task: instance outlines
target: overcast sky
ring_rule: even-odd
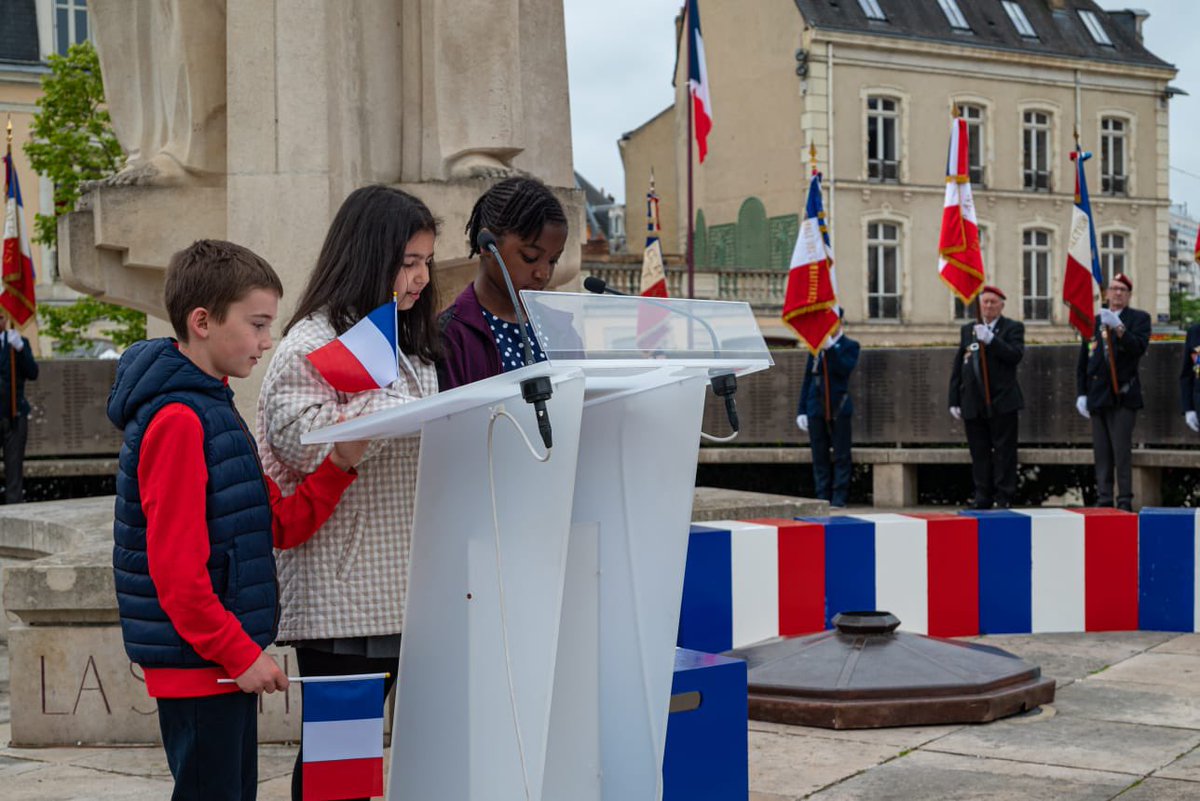
[[[671,82],[674,59],[674,19],[682,5],[682,0],[564,0],[575,169],[617,199],[624,200],[624,176],[617,146],[618,137],[650,119],[673,102]],[[1197,43],[1195,22],[1200,6],[1195,0],[1131,0],[1127,3],[1099,0],[1103,9],[1142,8],[1150,12],[1144,31],[1148,49],[1180,70],[1173,84],[1190,94],[1171,100],[1171,200],[1187,202],[1192,216],[1200,216],[1200,77],[1200,47]],[[752,7],[754,3],[782,0],[732,0]],[[718,108],[716,125],[721,125]]]

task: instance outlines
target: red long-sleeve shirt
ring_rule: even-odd
[[[207,469],[204,454],[204,436],[201,421],[187,405],[176,403],[161,408],[148,427],[142,440],[138,472],[139,490],[147,524],[147,553],[150,575],[157,591],[159,603],[182,638],[202,657],[221,667],[193,669],[145,669],[146,688],[152,697],[195,697],[239,691],[236,685],[218,685],[217,679],[238,676],[250,667],[262,650],[247,634],[235,616],[216,598],[206,565],[210,552],[206,515]],[[325,523],[356,473],[341,471],[327,459],[286,498],[274,482],[264,475],[270,498],[274,547],[284,549],[304,543]]]

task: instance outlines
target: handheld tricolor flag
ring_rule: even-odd
[[[982,290],[985,280],[977,219],[970,182],[968,129],[966,120],[957,117],[952,119],[943,214],[939,246],[938,272],[942,280],[964,304],[970,304]]]
[[[1103,279],[1100,269],[1094,224],[1086,182],[1084,163],[1091,157],[1091,153],[1080,151],[1078,144],[1070,157],[1075,164],[1075,197],[1067,253],[1067,262],[1064,274],[1063,299],[1069,310],[1070,323],[1084,339],[1092,338],[1095,328],[1095,296],[1093,283],[1102,285]]]
[[[713,115],[709,83],[702,38],[697,0],[687,0],[687,18],[689,89],[692,98],[694,131],[698,150],[698,162],[703,163],[707,153],[707,139],[713,125]]]
[[[836,278],[823,205],[820,181],[821,177],[814,164],[807,199],[804,219],[801,224],[791,261],[782,316],[784,321],[792,327],[810,352],[816,355],[826,340],[836,329],[839,323]]]
[[[653,173],[651,173],[650,188],[647,194],[647,234],[639,290],[640,296],[657,297],[668,297],[663,254],[659,236],[661,229],[659,218],[659,199],[656,193]]]
[[[309,354],[307,358],[326,381],[339,392],[355,393],[389,386],[399,375],[396,318],[397,306],[394,300],[375,309],[339,337]]]
[[[2,265],[0,269],[3,285],[0,295],[0,305],[22,327],[36,311],[35,286],[35,275],[28,236],[23,221],[23,204],[17,175],[13,161],[10,140],[4,160],[6,179],[6,200]]]
[[[306,677],[302,687],[303,702],[302,725],[302,780],[304,801],[331,801],[383,795],[383,683],[383,674],[356,676]]]

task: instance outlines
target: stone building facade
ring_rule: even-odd
[[[1095,154],[1087,166],[1103,270],[1127,272],[1135,282],[1134,304],[1165,323],[1169,307],[1168,122],[1174,68],[1145,49],[1140,33],[1145,12],[1105,12],[1090,0],[767,0],[748,13],[744,4],[722,0],[700,0],[715,122],[705,163],[694,170],[696,270],[787,270],[810,174],[809,144],[815,144],[825,187],[842,302],[861,339],[874,344],[948,342],[968,314],[940,282],[936,268],[951,108],[955,107],[971,122],[973,179],[988,280],[1002,286],[1009,295],[1006,314],[1025,321],[1030,341],[1060,341],[1072,337],[1060,296],[1074,186],[1071,152],[1077,127],[1083,148]],[[637,196],[645,164],[672,163],[675,175],[674,216],[665,222],[682,252],[686,238],[687,55],[679,39],[675,107],[622,138],[628,196]]]

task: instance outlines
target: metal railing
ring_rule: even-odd
[[[741,301],[748,302],[756,312],[779,312],[782,308],[788,275],[788,271],[732,268],[697,269],[695,275],[695,294],[697,298]],[[581,266],[583,274],[600,277],[613,289],[630,294],[637,294],[640,288],[641,264],[622,264],[586,262]],[[687,272],[685,267],[669,266],[666,270],[668,294],[672,297],[686,297]]]

